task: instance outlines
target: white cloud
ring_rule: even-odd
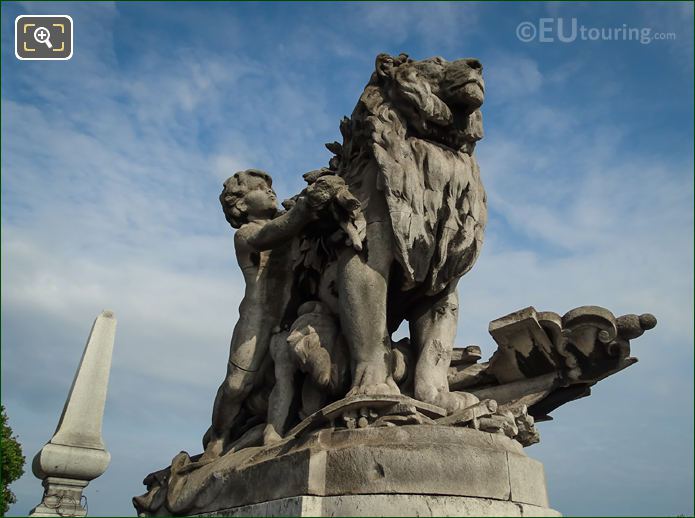
[[[648,150],[626,153],[630,128],[619,126],[613,121],[588,120],[574,112],[574,107],[541,107],[533,100],[505,110],[511,124],[481,141],[477,149],[492,216],[482,256],[472,273],[462,281],[463,291],[477,290],[468,304],[464,295],[462,304],[473,312],[470,320],[482,323],[527,305],[562,313],[576,306],[587,304],[605,305],[617,313],[653,311],[661,318],[659,333],[669,340],[685,343],[691,341],[693,216],[691,206],[693,191],[692,160],[684,157],[668,162]]]
[[[338,115],[326,107],[335,99],[314,56],[336,48],[348,64],[334,73],[347,79],[364,60],[364,50],[351,62],[358,34],[378,33],[364,45],[400,45],[421,38],[421,52],[448,53],[471,37],[479,6],[455,4],[362,4],[351,6],[345,24],[364,22],[368,30],[298,31],[271,62],[232,50],[232,43],[244,38],[239,21],[216,11],[218,38],[229,28],[229,51],[209,51],[203,41],[165,53],[141,34],[136,43],[151,50],[125,60],[115,47],[113,27],[120,15],[114,4],[76,4],[70,8],[80,26],[80,51],[66,66],[41,68],[40,81],[27,72],[8,73],[3,92],[2,304],[3,308],[3,395],[30,457],[40,447],[55,424],[92,320],[102,308],[114,309],[119,320],[104,435],[114,457],[108,473],[89,487],[92,515],[131,512],[128,497],[142,491],[140,480],[148,471],[164,466],[180,448],[198,452],[216,389],[224,374],[228,345],[244,286],[233,254],[232,233],[218,208],[219,182],[240,168],[261,167],[273,173],[280,196],[289,196],[302,188],[302,172],[326,164],[322,142],[337,138]],[[557,467],[571,465],[573,472],[617,476],[615,467],[590,465],[605,457],[624,464],[625,472],[638,473],[646,462],[625,451],[620,434],[669,460],[674,454],[659,427],[668,420],[678,424],[672,445],[691,443],[692,391],[692,161],[675,155],[671,160],[626,146],[632,129],[601,117],[611,106],[594,106],[591,111],[545,98],[546,87],[563,88],[583,69],[581,60],[554,69],[525,54],[498,52],[485,61],[489,103],[498,119],[477,149],[492,215],[482,256],[473,271],[462,280],[459,344],[478,343],[490,354],[494,348],[486,329],[488,321],[528,305],[561,313],[581,304],[601,304],[618,313],[652,311],[660,318],[657,328],[635,342],[634,353],[644,361],[597,388],[598,396],[561,408],[559,421],[542,425],[544,443],[528,452],[545,460],[556,485],[577,483],[577,478]],[[28,474],[19,483],[17,513],[38,502],[41,486]],[[349,112],[371,69],[371,53],[344,111]],[[602,437],[601,442],[584,440],[585,430]],[[40,3],[27,8],[44,10],[55,7]]]
[[[475,31],[478,9],[475,4],[464,4],[452,2],[399,3],[367,3],[355,7],[357,14],[353,19],[355,24],[362,24],[375,36],[389,42],[389,45],[402,45],[405,41],[419,40],[429,49],[433,49],[433,52],[447,52],[460,47],[463,42],[469,40]],[[391,52],[408,52],[404,49],[395,50]],[[415,56],[420,59],[430,56]]]
[[[543,82],[543,76],[537,63],[532,59],[522,55],[516,55],[505,53],[496,53],[487,58],[485,64],[486,92],[487,100],[493,102],[508,102],[515,99],[524,98],[538,91]]]

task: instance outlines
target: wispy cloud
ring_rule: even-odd
[[[536,62],[526,56],[503,53],[495,53],[485,62],[485,74],[487,86],[487,98],[493,103],[525,98],[538,91],[542,84],[543,77]]]
[[[91,515],[131,514],[130,497],[142,491],[141,477],[167,463],[178,450],[199,451],[218,383],[224,375],[229,339],[244,286],[233,255],[232,234],[216,201],[223,179],[243,167],[262,167],[272,172],[280,196],[290,196],[302,188],[301,173],[327,163],[322,143],[337,139],[339,117],[350,113],[379,51],[408,52],[416,58],[478,53],[484,60],[488,90],[485,137],[477,152],[492,213],[482,257],[461,283],[460,345],[475,343],[492,352],[487,321],[528,305],[561,313],[581,304],[603,304],[618,313],[654,311],[660,326],[636,342],[635,353],[643,362],[597,388],[597,396],[560,409],[557,422],[542,425],[543,442],[528,452],[546,462],[553,505],[567,513],[601,512],[577,501],[572,492],[604,495],[597,504],[616,513],[667,509],[674,514],[692,512],[692,456],[677,454],[692,446],[692,116],[684,114],[681,87],[692,94],[692,81],[666,67],[660,85],[671,94],[657,97],[628,50],[611,47],[599,58],[589,47],[534,47],[513,41],[513,18],[544,16],[545,8],[524,4],[511,17],[495,5],[442,3],[345,4],[330,6],[227,4],[183,4],[175,12],[152,4],[24,4],[3,5],[2,212],[3,401],[29,456],[38,450],[54,427],[92,319],[103,308],[115,309],[119,322],[104,432],[113,460],[108,472],[88,487]],[[25,12],[69,12],[79,28],[75,58],[65,63],[19,63],[11,56],[13,16]],[[14,486],[19,498],[14,513],[25,513],[40,497],[40,484],[28,474]],[[674,473],[656,481],[643,467],[656,464],[668,458]],[[654,503],[628,504],[650,482]],[[625,502],[609,501],[604,487],[621,487]],[[692,55],[692,47],[683,46],[673,60]],[[624,472],[607,465],[600,459],[612,459]],[[601,441],[586,441],[586,434],[601,435]],[[632,455],[627,448],[637,447],[644,457]],[[594,481],[616,479],[616,486]]]
[[[461,4],[445,2],[407,3],[365,3],[355,7],[358,16],[352,17],[352,22],[365,28],[375,35],[380,41],[387,41],[389,45],[402,45],[407,41],[417,40],[419,46],[436,55],[443,52],[449,52],[454,48],[458,48],[465,41],[469,41],[475,33],[479,10],[475,4]],[[398,51],[407,51],[407,48]]]

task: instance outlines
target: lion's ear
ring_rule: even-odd
[[[393,70],[395,66],[394,59],[393,57],[385,53],[380,53],[376,58],[375,69],[378,76],[382,78],[385,77],[393,78]]]

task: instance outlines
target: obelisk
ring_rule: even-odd
[[[33,461],[32,468],[34,475],[43,481],[44,493],[41,503],[31,511],[30,516],[86,516],[86,510],[82,503],[82,492],[89,482],[104,473],[111,459],[102,440],[102,421],[109,377],[116,324],[116,319],[111,311],[103,311],[95,320],[57,427],[52,439],[38,452]]]

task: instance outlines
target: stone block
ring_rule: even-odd
[[[324,495],[350,494],[399,493],[441,494],[484,497],[505,500],[509,498],[506,452],[466,447],[465,444],[433,444],[429,445],[399,445],[375,447],[343,448],[326,453],[326,484]]]
[[[542,463],[528,457],[508,452],[507,456],[509,468],[510,485],[512,501],[544,507],[548,507],[548,501],[544,469]]]
[[[270,448],[246,449],[236,455],[226,456],[220,463],[208,464],[191,473],[181,494],[199,495],[175,511],[202,515],[261,504],[267,507],[254,508],[253,512],[275,514],[356,515],[382,513],[378,507],[367,507],[363,514],[360,510],[364,502],[384,504],[383,514],[394,515],[397,511],[383,497],[392,496],[405,510],[410,499],[423,509],[421,513],[486,515],[488,507],[491,515],[521,513],[520,503],[546,508],[548,504],[542,464],[526,457],[519,443],[505,436],[462,427],[430,425],[406,425],[398,427],[372,427],[361,429],[321,430]],[[445,500],[417,499],[424,496],[465,498],[455,501],[468,506],[457,513],[444,506],[433,512],[426,504],[444,505]],[[330,500],[320,500],[327,508],[315,508],[317,500],[302,500],[302,507],[291,498],[336,497]]]
[[[393,516],[397,517],[414,516],[430,517],[435,516],[475,516],[479,517],[496,516],[519,517],[527,516],[548,517],[557,517],[562,515],[553,509],[492,499],[434,495],[404,494],[349,495],[324,497],[308,495],[292,497],[196,515],[216,517],[267,516],[323,516],[327,517],[340,516],[352,517],[369,516]]]

